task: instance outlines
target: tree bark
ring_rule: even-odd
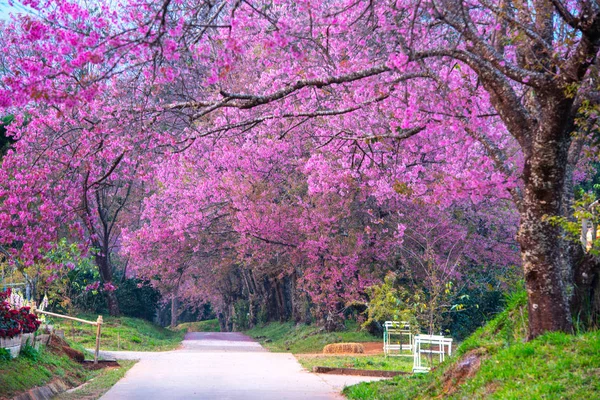
[[[551,94],[543,93],[539,96],[546,96],[544,103],[546,112],[541,114],[545,117],[533,132],[531,151],[527,152],[523,173],[524,185],[524,195],[521,210],[521,219],[518,237],[521,248],[526,287],[528,294],[529,326],[529,339],[534,338],[547,331],[559,331],[572,332],[572,324],[568,296],[563,277],[559,243],[562,239],[560,229],[557,225],[548,221],[548,217],[561,216],[568,152],[571,140],[565,116],[570,108],[571,102]]]
[[[573,314],[577,321],[587,327],[597,327],[600,322],[600,260],[596,257],[589,254],[585,254],[583,250],[579,252],[579,256],[574,265],[573,274],[574,290],[571,307]]]
[[[112,284],[112,272],[108,258],[105,254],[99,253],[95,255],[95,261],[99,271],[102,282],[104,285],[108,284]],[[107,302],[108,311],[111,316],[118,316],[120,312],[118,300],[114,291],[110,291],[104,290],[105,298]]]
[[[171,328],[172,328],[176,327],[178,318],[178,299],[176,294],[174,294],[171,300],[171,315],[170,324]]]

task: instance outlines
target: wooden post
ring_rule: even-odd
[[[100,342],[101,328],[103,321],[103,320],[101,315],[99,315],[96,323],[97,325],[96,340],[96,344],[94,358],[94,364],[98,364],[98,359]]]

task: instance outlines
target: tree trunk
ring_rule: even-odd
[[[560,117],[565,115],[563,108],[567,105],[559,100],[554,102],[549,98],[546,102],[548,112],[543,114],[547,117],[534,132],[530,151],[526,152],[526,158],[523,172],[524,184],[524,195],[521,207],[521,219],[518,237],[521,248],[526,287],[528,295],[529,327],[529,339],[534,338],[547,331],[559,331],[572,332],[572,327],[568,296],[562,277],[563,275],[560,253],[561,232],[557,225],[550,222],[547,218],[561,215],[568,151],[571,136],[566,131],[565,123]]]
[[[117,297],[116,298],[116,293],[113,291],[107,291],[109,292],[105,292],[105,293],[109,315],[113,316],[117,316],[120,314],[120,310]],[[107,282],[110,283],[112,282]]]
[[[103,285],[112,284],[112,272],[108,258],[105,254],[95,254],[95,261],[99,271]],[[111,316],[116,316],[120,314],[118,300],[114,291],[104,290],[105,296],[107,303],[108,311]]]
[[[177,324],[178,316],[178,299],[176,295],[173,295],[172,299],[171,300],[171,315],[170,324],[171,328],[175,328]]]
[[[600,322],[600,263],[597,257],[589,254],[585,254],[581,250],[579,260],[574,264],[573,278],[575,286],[572,301],[571,308],[576,320],[586,327],[597,327]]]

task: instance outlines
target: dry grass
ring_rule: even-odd
[[[361,344],[357,343],[336,343],[332,344],[329,344],[324,347],[323,352],[325,354],[361,354],[365,352],[364,348]]]

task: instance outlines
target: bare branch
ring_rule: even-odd
[[[221,94],[223,97],[243,101],[237,107],[241,109],[247,109],[272,102],[283,98],[306,87],[313,87],[320,88],[336,84],[348,83],[369,77],[379,75],[386,72],[391,72],[391,68],[384,64],[363,70],[357,71],[347,74],[323,78],[300,80],[293,85],[289,86],[267,95],[257,95],[237,93],[229,93],[222,91]]]
[[[568,24],[575,29],[579,29],[579,22],[580,24],[579,18],[576,18],[564,5],[561,0],[551,0],[555,8],[564,21]]]
[[[399,134],[370,135],[366,136],[335,136],[334,139],[349,140],[372,141],[374,140],[385,139],[403,140],[407,139],[419,133],[426,128],[422,126],[408,129],[404,129],[399,132]]]
[[[90,188],[101,183],[105,180],[112,174],[123,158],[125,154],[125,152],[123,152],[115,159],[111,167],[107,173],[99,179],[94,182],[87,187]]]

